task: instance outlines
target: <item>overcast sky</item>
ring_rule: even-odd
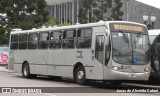
[[[160,0],[137,0],[137,1],[150,5],[160,9]]]

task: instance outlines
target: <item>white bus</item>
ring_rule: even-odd
[[[149,36],[151,47],[151,65],[152,69],[151,74],[152,77],[155,77],[160,79],[160,29],[155,29],[153,30],[149,30]]]
[[[22,31],[11,32],[10,41],[10,63],[14,64],[14,68],[15,72],[22,72],[23,76],[27,78],[34,77],[37,75],[45,75],[54,77],[62,77],[73,78],[79,84],[83,84],[90,79],[94,80],[111,81],[117,81],[126,80],[144,80],[144,81],[148,80],[150,73],[150,52],[148,32],[146,25],[131,22],[119,21],[101,21],[96,23],[82,24],[68,26],[38,29]]]

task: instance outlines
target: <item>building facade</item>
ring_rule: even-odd
[[[50,14],[48,15],[51,17],[55,17],[59,22],[60,23],[68,22],[72,24],[78,23],[79,22],[78,15],[78,11],[79,9],[82,5],[82,0],[46,0],[48,7],[47,5],[47,10],[48,8]],[[144,23],[143,16],[144,14],[148,14],[148,16],[154,15],[155,17],[156,15],[156,21],[154,23],[154,29],[160,29],[160,9],[153,7],[137,1],[135,0],[121,0],[121,1],[123,4],[122,10],[123,14],[123,20],[125,21],[129,21],[141,23]],[[148,19],[147,24],[151,24],[152,23],[150,19]]]
[[[51,17],[55,17],[59,22],[60,23],[68,22],[73,24],[77,22],[78,22],[78,10],[81,5],[81,4],[80,0],[46,0],[47,4],[48,4],[47,9],[48,9],[50,14],[48,15]]]

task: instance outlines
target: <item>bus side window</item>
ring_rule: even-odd
[[[50,48],[53,49],[60,49],[61,47],[62,37],[62,33],[60,32],[51,32],[50,37]]]
[[[28,34],[22,34],[20,35],[19,36],[19,49],[27,49],[27,43],[28,39],[27,41],[28,37]]]
[[[48,39],[49,35],[49,32],[42,32],[44,33],[39,33],[39,39],[38,48],[41,49],[47,49],[49,45],[49,37]]]
[[[74,44],[75,40],[74,35],[74,30],[68,30],[63,32],[63,37],[64,37],[63,40],[63,48],[74,48]],[[64,35],[65,35],[66,36],[64,36]]]
[[[38,43],[38,33],[30,33],[29,36],[28,45],[28,49],[37,49],[38,45],[37,47]]]
[[[11,48],[9,49],[18,49],[18,35],[12,35],[11,38],[11,46],[10,44]]]
[[[92,34],[92,29],[91,28],[88,28],[84,29],[79,29],[77,35],[77,48],[91,48]]]

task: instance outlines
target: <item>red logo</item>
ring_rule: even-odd
[[[3,62],[7,62],[8,60],[8,56],[5,54],[1,54],[1,59]]]

